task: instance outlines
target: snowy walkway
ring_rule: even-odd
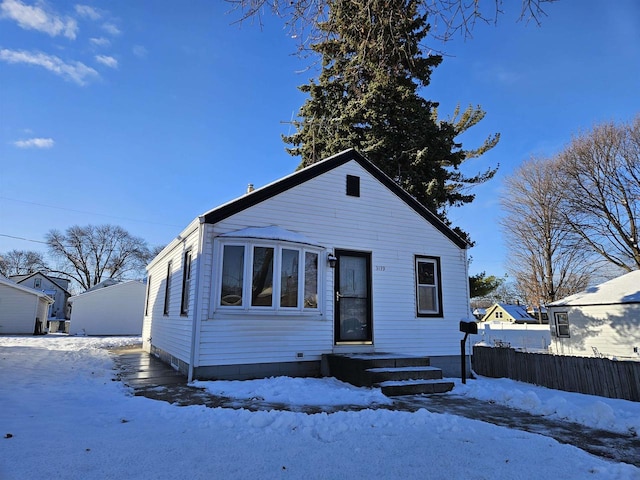
[[[352,411],[375,408],[412,412],[423,409],[433,412],[456,415],[497,425],[552,437],[559,442],[572,445],[592,454],[614,461],[628,463],[640,467],[640,437],[591,428],[567,421],[557,420],[480,400],[458,395],[454,391],[448,394],[425,396],[418,395],[393,398],[393,403],[373,406],[347,405],[320,407],[295,406],[284,403],[267,402],[260,398],[238,399],[212,394],[205,389],[187,385],[186,378],[167,365],[138,348],[128,348],[115,351],[115,361],[119,378],[134,390],[135,395],[163,401],[181,406],[198,405],[259,411],[280,410],[310,413]]]

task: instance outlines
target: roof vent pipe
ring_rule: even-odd
[[[249,183],[247,187],[246,194],[250,193],[254,191],[254,185],[251,183]]]

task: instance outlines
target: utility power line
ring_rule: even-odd
[[[184,225],[166,224],[167,223],[154,222],[113,215],[86,211],[51,205],[34,202],[26,201],[18,199],[0,196],[0,200],[8,200],[31,205],[68,211],[96,216],[100,216],[112,218],[122,220],[132,221],[133,222],[175,227],[184,227]]]

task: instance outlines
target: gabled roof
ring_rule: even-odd
[[[468,247],[467,242],[458,235],[435,215],[421,204],[412,196],[404,190],[372,163],[354,149],[348,149],[338,154],[293,173],[283,178],[211,210],[202,216],[204,223],[214,224],[246,209],[256,205],[275,196],[340,166],[352,160],[356,162],[416,212],[459,247],[463,249]]]
[[[640,270],[636,270],[593,287],[591,287],[583,291],[552,303],[548,306],[576,306],[599,305],[606,305],[627,304],[640,303]]]
[[[30,274],[22,275],[16,275],[9,277],[9,278],[17,283],[21,283],[30,278],[34,276],[39,275],[44,277],[48,280],[54,284],[63,291],[68,293],[68,291],[56,281],[57,277],[52,277],[47,275],[40,271],[37,271]]]
[[[19,284],[13,281],[0,276],[0,285],[4,285],[9,287],[14,288],[20,291],[31,294],[44,299],[49,303],[54,303],[54,299],[53,299],[41,291],[28,287]]]
[[[488,320],[491,315],[498,309],[502,310],[508,315],[516,321],[530,321],[534,318],[527,312],[526,307],[521,305],[517,305],[502,303],[496,303],[491,307],[487,310],[483,320]]]

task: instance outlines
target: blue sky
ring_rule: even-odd
[[[248,182],[260,187],[294,171],[299,160],[286,154],[280,135],[290,133],[289,122],[306,99],[296,88],[316,75],[309,62],[295,56],[296,44],[279,20],[267,16],[262,29],[256,24],[235,25],[239,17],[222,1],[127,1],[92,2],[0,0],[0,253],[13,249],[45,251],[44,236],[50,229],[64,230],[71,225],[116,223],[154,246],[168,244],[194,217],[245,192]],[[640,112],[640,3],[634,0],[588,0],[579,2],[563,0],[547,6],[541,26],[516,21],[519,11],[506,8],[497,26],[478,25],[471,40],[456,39],[443,47],[448,55],[434,73],[424,96],[440,103],[439,115],[446,119],[457,105],[482,105],[487,117],[460,139],[471,148],[488,135],[499,131],[502,138],[497,147],[468,167],[470,172],[501,164],[494,180],[476,189],[476,202],[449,212],[450,220],[470,233],[475,242],[470,273],[505,274],[505,253],[498,221],[501,214],[498,201],[504,177],[528,157],[554,155],[577,133],[605,121],[626,122]]]

